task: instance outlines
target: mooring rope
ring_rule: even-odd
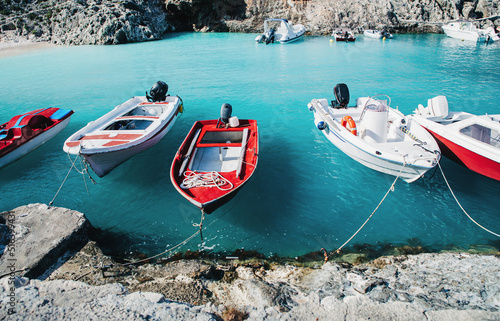
[[[52,206],[52,205],[59,193],[66,181],[70,173],[74,166],[77,171],[79,171],[78,170],[75,165],[76,162],[78,158],[75,158],[74,162],[69,155],[68,153],[68,157],[69,157],[72,164],[67,174],[59,188],[56,193],[52,200],[50,201],[48,205],[49,207]]]
[[[452,195],[456,202],[462,210],[465,215],[474,223],[481,228],[487,232],[492,234],[498,237],[500,237],[500,235],[484,227],[473,219],[465,210],[462,206],[461,204],[456,197],[449,184],[440,165],[440,162],[438,162],[439,167],[442,175]]]
[[[368,222],[376,212],[384,201],[388,195],[391,191],[394,191],[394,187],[402,172],[406,165],[406,161],[405,161],[400,171],[384,196],[375,209],[356,232],[343,244],[335,251],[332,253],[337,254],[339,254],[343,247],[349,243],[361,230]],[[327,261],[327,257],[325,257],[325,262]]]

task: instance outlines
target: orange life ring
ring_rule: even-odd
[[[343,126],[352,133],[352,134],[357,136],[357,130],[355,122],[351,116],[344,116],[341,121],[341,125]]]

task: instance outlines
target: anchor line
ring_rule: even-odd
[[[355,233],[335,251],[331,254],[339,254],[343,247],[349,243],[361,230],[368,222],[373,216],[385,200],[389,193],[393,191],[394,191],[394,187],[402,172],[407,163],[404,160],[404,163],[400,171],[395,179],[382,199],[374,210],[370,215]],[[326,262],[328,258],[326,256],[325,261]]]
[[[500,234],[498,234],[484,227],[473,219],[466,211],[458,200],[451,188],[448,182],[440,165],[440,162],[438,162],[438,165],[440,169],[442,175],[445,181],[445,182],[451,193],[456,202],[459,206],[463,212],[471,221],[484,230],[489,233],[498,237],[500,237]]]

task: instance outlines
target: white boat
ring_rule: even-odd
[[[356,37],[354,33],[351,29],[347,28],[336,28],[332,33],[332,35],[335,39],[337,41],[354,42],[356,39]]]
[[[437,165],[440,158],[439,148],[436,142],[428,132],[412,119],[403,115],[399,110],[390,107],[390,97],[383,95],[357,98],[356,106],[348,107],[349,99],[349,92],[346,84],[338,84],[334,89],[336,99],[329,105],[328,99],[314,99],[307,105],[314,114],[314,121],[316,126],[336,147],[353,159],[366,166],[377,171],[402,178],[409,183],[415,181],[430,169]],[[384,96],[387,100],[379,99]]]
[[[132,98],[120,105],[116,106],[113,110],[96,120],[91,122],[86,126],[75,133],[66,140],[63,149],[67,153],[83,157],[90,165],[92,169],[99,177],[103,177],[116,167],[138,153],[153,146],[163,138],[172,127],[183,108],[182,101],[178,96],[166,96],[169,87],[164,83],[160,81],[153,86],[150,92],[151,96],[137,96]]]
[[[364,31],[364,35],[371,38],[381,39],[383,38],[388,39],[392,39],[393,37],[393,35],[384,29],[382,31],[378,30],[366,30]]]
[[[453,38],[477,42],[490,42],[497,41],[500,39],[492,27],[485,29],[480,29],[476,28],[472,22],[466,21],[453,21],[455,22],[450,22],[442,26],[442,28],[446,35]]]
[[[443,155],[468,168],[473,171],[493,179],[500,181],[500,114],[494,115],[476,115],[465,112],[449,112],[447,100],[445,96],[438,96],[428,100],[428,106],[426,107],[419,105],[412,116],[412,118],[431,133],[440,146]]]
[[[285,19],[266,19],[264,23],[264,33],[256,37],[256,43],[263,43],[267,44],[276,42],[285,43],[289,43],[297,40],[301,38],[305,33],[305,28],[302,24],[298,24],[292,25]]]

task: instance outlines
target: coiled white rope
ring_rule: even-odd
[[[462,210],[467,217],[474,223],[481,228],[489,233],[498,237],[500,237],[500,235],[494,232],[493,232],[486,228],[481,225],[472,218],[465,210],[460,203],[456,197],[449,184],[440,165],[440,162],[438,162],[438,165],[440,169],[442,175],[452,195],[456,202]]]
[[[181,189],[187,189],[197,187],[216,187],[222,190],[230,190],[233,188],[233,184],[228,180],[223,177],[220,173],[214,171],[212,172],[197,173],[193,171],[187,171],[183,172],[185,177],[180,185]]]

